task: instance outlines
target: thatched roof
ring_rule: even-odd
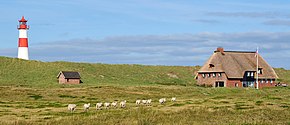
[[[66,79],[73,79],[71,78],[76,79],[77,79],[81,78],[79,72],[67,71],[60,71],[60,72],[57,77],[58,79],[60,75],[63,74]]]
[[[255,52],[251,52],[231,51],[225,51],[224,52],[222,48],[219,48],[218,50],[213,53],[213,54],[204,65],[198,72],[199,73],[214,72],[225,72],[228,78],[243,78],[245,71],[256,71],[256,54]],[[259,68],[262,68],[262,74],[259,75],[259,78],[269,78],[274,79],[278,78],[278,77],[272,67],[258,54],[259,64]]]

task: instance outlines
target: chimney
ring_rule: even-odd
[[[224,50],[224,48],[220,47],[218,47],[216,51],[217,52],[219,52],[223,55],[225,55]]]

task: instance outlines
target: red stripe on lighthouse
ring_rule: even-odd
[[[28,29],[28,26],[23,24],[22,24],[18,26],[18,29]]]
[[[19,38],[19,42],[18,47],[28,47],[28,38]]]

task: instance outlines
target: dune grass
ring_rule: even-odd
[[[197,66],[155,66],[133,65],[118,65],[79,63],[61,62],[50,62],[28,61],[4,57],[0,57],[0,124],[54,124],[111,124],[138,124],[142,125],[153,124],[178,124],[182,125],[187,124],[257,124],[290,124],[290,87],[265,88],[258,90],[247,88],[207,88],[195,86],[194,74],[201,67]],[[77,71],[81,73],[83,84],[77,85],[62,85],[57,83],[56,77],[59,71]],[[127,100],[127,107],[123,109],[119,108],[114,108],[100,110],[96,111],[94,106],[98,102],[109,102],[116,101],[120,102],[122,100]],[[289,83],[290,79],[289,77],[290,71],[280,68],[276,69],[280,82]],[[153,99],[152,106],[135,106],[135,99]],[[167,101],[164,105],[158,104],[158,99],[164,97],[168,100],[172,97],[177,97],[177,101],[173,102]],[[77,110],[72,113],[67,110],[67,104],[71,103],[77,104]],[[85,102],[93,105],[88,113],[83,111],[82,106]]]
[[[134,65],[129,65],[125,64],[121,65],[99,64],[80,63],[62,62],[51,62],[29,61],[12,58],[0,57],[0,84],[3,85],[28,86],[29,87],[49,87],[61,87],[56,83],[57,81],[56,77],[60,71],[76,71],[80,72],[84,85],[115,85],[113,86],[122,85],[131,85],[135,86],[142,85],[179,85],[183,86],[190,85],[195,85],[194,74],[198,69],[199,67],[191,66],[193,67],[171,66],[156,66]]]
[[[275,70],[279,78],[278,80],[281,82],[289,84],[287,85],[290,86],[290,70],[286,70],[283,68],[275,68]]]
[[[0,87],[1,94],[0,111],[0,124],[78,124],[289,124],[290,120],[290,89],[285,87],[270,88],[259,90],[252,89],[206,88],[190,86],[168,86],[160,85],[158,86],[141,86],[137,87],[131,86],[99,86],[98,88],[92,87],[73,88],[69,87],[55,88],[48,89],[7,86]],[[111,102],[116,101],[120,102],[122,100],[127,100],[127,105],[125,109],[115,108],[96,110],[94,105],[98,102]],[[136,107],[135,102],[136,99],[149,99],[153,99],[152,106],[147,106],[141,105]],[[167,101],[164,105],[158,103],[158,98],[166,97],[168,101],[172,96],[177,96],[177,101],[173,102]],[[67,110],[67,104],[71,103],[77,104],[77,110],[72,113]],[[83,112],[82,104],[89,102],[93,105],[88,112]]]

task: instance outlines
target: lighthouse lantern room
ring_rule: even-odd
[[[25,23],[27,23],[27,19],[26,21],[23,15],[21,20],[19,20],[19,25],[17,27],[19,31],[19,35],[18,48],[18,58],[22,59],[29,60],[28,51],[28,41],[27,32],[29,28],[29,26]]]

